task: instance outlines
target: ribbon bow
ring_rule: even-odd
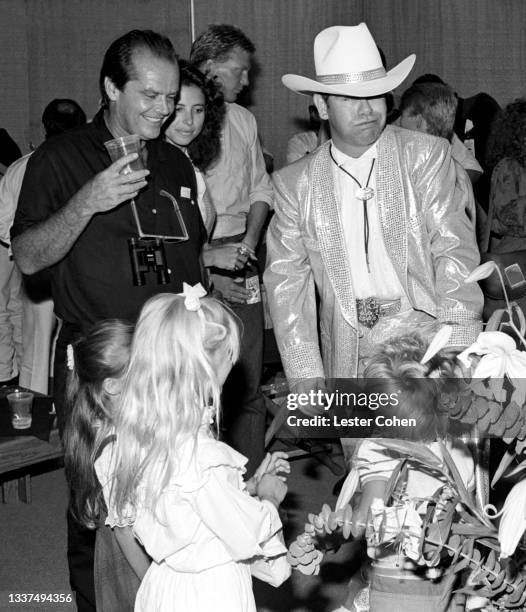
[[[68,370],[73,371],[74,367],[74,352],[72,344],[68,344],[66,349],[67,359],[67,366]]]
[[[178,294],[184,296],[185,298],[184,304],[186,309],[190,311],[197,311],[201,309],[200,298],[207,296],[207,292],[201,284],[201,283],[191,286],[185,282],[183,282],[183,292]]]

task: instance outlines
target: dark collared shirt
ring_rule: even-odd
[[[146,285],[139,287],[134,286],[127,239],[137,236],[137,229],[129,201],[112,210],[94,215],[65,258],[50,268],[55,311],[64,321],[82,327],[102,319],[119,317],[134,321],[145,301],[159,292],[181,292],[183,280],[192,285],[201,281],[200,251],[206,235],[197,203],[195,175],[190,162],[184,154],[176,148],[158,139],[147,142],[149,175],[147,179],[148,185],[139,195],[136,201],[139,214],[152,229],[157,228],[161,234],[168,233],[170,216],[166,212],[172,205],[169,199],[159,194],[163,189],[177,199],[190,239],[185,242],[164,244],[170,273],[170,282],[164,285],[158,284],[156,272],[146,273]],[[101,110],[95,117],[92,123],[48,140],[31,156],[25,174],[11,236],[15,237],[34,225],[45,220],[62,208],[81,187],[112,163],[103,143],[113,138],[106,126]]]

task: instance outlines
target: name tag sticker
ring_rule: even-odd
[[[191,189],[188,187],[184,187],[183,185],[180,190],[180,197],[188,199],[191,199]]]

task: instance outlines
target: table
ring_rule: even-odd
[[[5,437],[0,439],[0,479],[2,498],[2,504],[11,501],[22,501],[26,503],[31,503],[31,485],[29,468],[46,461],[63,457],[63,450],[61,441],[57,430],[53,429],[50,434],[49,442],[45,441],[33,436],[27,436]]]

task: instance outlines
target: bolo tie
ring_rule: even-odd
[[[358,185],[358,189],[355,193],[356,198],[362,201],[363,206],[364,226],[364,246],[367,269],[368,273],[371,273],[369,259],[369,226],[367,201],[374,197],[374,190],[369,184],[375,163],[375,158],[373,158],[365,186],[363,187],[356,177],[344,168],[343,164],[339,164],[334,157],[332,151],[332,147],[329,149],[331,158],[337,168],[353,179],[354,182]]]

